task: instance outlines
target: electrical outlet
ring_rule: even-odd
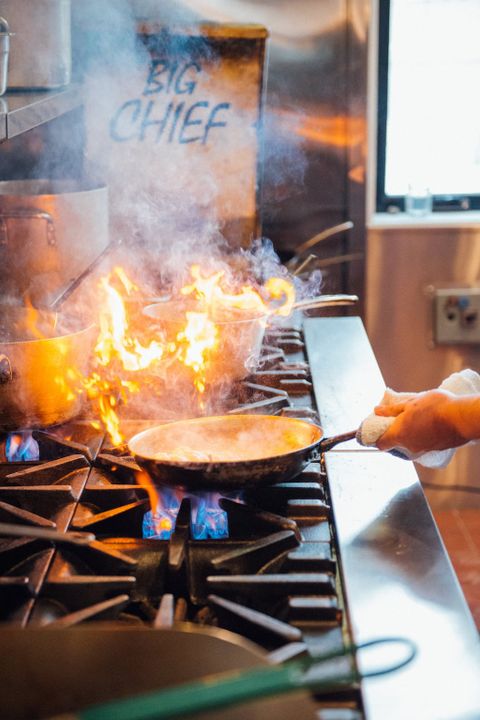
[[[434,316],[434,331],[436,344],[480,344],[480,288],[435,288],[433,294]]]

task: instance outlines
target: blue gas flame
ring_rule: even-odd
[[[205,495],[197,496],[193,499],[192,516],[192,534],[195,539],[219,539],[228,537],[228,514],[219,507],[219,495],[216,493],[206,493]]]
[[[145,513],[143,521],[143,537],[146,538],[168,540],[175,529],[176,520],[182,498],[182,493],[168,488],[164,488],[159,495],[159,501],[156,509]]]
[[[33,437],[31,431],[23,431],[9,434],[6,441],[5,452],[7,461],[12,462],[38,461],[40,457],[40,452],[38,443]]]
[[[220,496],[216,493],[190,495],[192,503],[191,534],[195,540],[210,539],[228,538],[228,514],[220,508],[219,503]],[[176,519],[184,493],[166,488],[161,491],[158,507],[153,511],[148,511],[145,515],[143,521],[143,537],[147,539],[155,539],[168,540],[175,529]]]

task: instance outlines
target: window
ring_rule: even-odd
[[[433,197],[433,209],[480,209],[480,0],[379,0],[380,9],[377,204],[377,211],[403,209],[409,186],[428,188]]]

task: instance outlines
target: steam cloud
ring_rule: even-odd
[[[257,101],[254,77],[244,73],[243,86],[236,90],[234,74],[214,83],[205,82],[204,72],[217,71],[222,59],[214,54],[211,45],[198,37],[193,45],[180,34],[167,35],[159,32],[154,56],[137,36],[138,16],[134,5],[124,0],[88,2],[75,22],[80,28],[81,48],[76,51],[84,70],[85,113],[87,137],[85,163],[88,176],[106,181],[110,194],[111,241],[120,245],[117,256],[136,281],[158,294],[159,287],[179,288],[189,280],[188,268],[197,261],[205,268],[243,276],[246,282],[257,281],[259,285],[272,276],[288,276],[269,239],[252,237],[250,248],[233,250],[226,215],[234,227],[236,213],[254,214],[256,193],[244,191],[241,178],[254,168],[261,144],[257,127],[251,124],[251,109]],[[198,413],[198,399],[192,386],[185,385],[165,366],[142,381],[149,392],[130,397],[127,412],[131,416],[169,419]],[[269,129],[264,155],[274,178],[268,197],[270,203],[275,194],[302,181],[306,158],[297,142],[283,138],[275,116],[265,108],[264,123]],[[232,383],[219,376],[216,391],[204,399],[203,412],[209,414],[222,412]],[[191,23],[195,16],[190,12],[169,6],[161,18],[158,2],[152,10],[166,25]],[[317,271],[305,282],[292,277],[299,298],[318,294],[322,275]],[[207,150],[214,145],[233,161],[221,164]],[[155,64],[155,57],[174,57],[170,65]],[[246,113],[242,114],[242,94],[250,92]],[[198,95],[201,80],[209,92]],[[177,388],[181,391],[183,408],[179,408]],[[196,104],[199,108],[189,115],[189,108]],[[170,397],[168,385],[176,386]],[[226,99],[225,82],[231,93]]]
[[[215,97],[219,86],[205,84],[208,94],[198,95],[194,84],[203,80],[204,66],[214,71],[219,60],[208,43],[197,42],[194,47],[179,36],[159,36],[160,51],[176,59],[156,76],[148,48],[138,40],[137,25],[142,11],[169,26],[190,25],[202,17],[181,3],[129,2],[125,0],[104,0],[100,3],[89,2],[82,12],[84,27],[80,57],[85,69],[87,136],[86,162],[89,174],[106,179],[109,187],[113,240],[143,248],[148,258],[148,267],[156,266],[165,277],[177,272],[184,279],[185,267],[193,261],[222,258],[235,242],[222,225],[226,216],[234,220],[236,211],[254,210],[239,194],[241,190],[240,174],[255,163],[255,155],[260,152],[256,128],[248,128],[238,110],[240,91],[232,90],[231,108],[226,108],[225,95]],[[274,115],[266,107],[263,122],[268,131],[263,154],[269,169],[268,200],[301,182],[305,166],[305,156],[297,143],[283,138]],[[260,254],[258,241],[254,246],[250,266],[258,268],[263,279],[269,265],[278,273],[279,268],[272,243],[264,241]],[[234,160],[222,167],[208,155],[209,142],[217,145],[228,142],[228,157]],[[179,143],[180,126],[190,103],[209,103],[190,116],[191,125]],[[163,129],[160,122],[166,118],[168,101],[173,107]],[[152,105],[158,97],[163,103],[161,111]],[[221,125],[227,122],[234,125],[225,134]],[[175,128],[175,114],[183,102],[184,108],[179,114]],[[191,142],[192,138],[203,133],[203,141]],[[304,289],[297,283],[300,296],[305,296]],[[230,200],[224,186],[232,189]],[[318,276],[313,284],[318,291]],[[239,115],[235,125],[234,112]],[[156,93],[161,83],[164,89]]]

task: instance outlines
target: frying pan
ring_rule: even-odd
[[[298,475],[309,462],[319,459],[320,453],[325,452],[339,443],[355,438],[357,430],[324,439],[322,428],[303,420],[269,415],[227,415],[205,417],[179,421],[150,428],[132,437],[128,444],[131,453],[140,467],[158,484],[177,487],[187,491],[228,490],[239,490],[249,486],[265,485],[288,480]]]

